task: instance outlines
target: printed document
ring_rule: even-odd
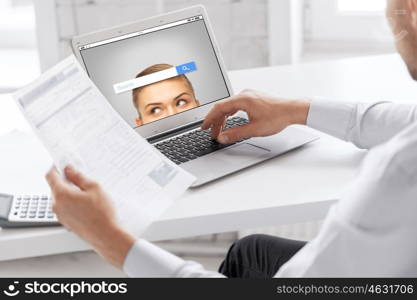
[[[128,125],[114,110],[90,79],[74,56],[70,56],[45,73],[33,83],[17,92],[14,97],[17,104],[50,154],[60,172],[69,164],[100,184],[113,200],[119,222],[129,231],[138,236],[171,205],[175,198],[179,197],[193,182],[194,177],[166,158]]]

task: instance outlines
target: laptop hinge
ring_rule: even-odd
[[[203,120],[202,120],[191,123],[189,123],[186,125],[158,134],[147,138],[148,143],[155,143],[161,141],[161,140],[169,138],[187,131],[194,128],[199,127]]]

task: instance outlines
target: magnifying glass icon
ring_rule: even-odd
[[[195,71],[196,70],[196,66],[195,62],[191,61],[193,62],[184,63],[186,64],[179,65],[175,67],[178,74],[179,75],[184,74]]]

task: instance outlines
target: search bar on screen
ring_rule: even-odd
[[[154,83],[160,81],[165,80],[177,76],[186,74],[197,70],[195,62],[190,62],[183,64],[164,70],[130,80],[114,84],[113,88],[116,94],[119,94],[128,91],[130,91],[136,88]]]

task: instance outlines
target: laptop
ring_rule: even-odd
[[[233,94],[230,82],[206,12],[203,6],[199,5],[124,25],[76,37],[72,41],[73,51],[90,77],[112,106],[137,133],[144,137],[168,158],[192,174],[197,178],[192,187],[197,187],[244,169],[302,146],[318,138],[300,127],[290,127],[275,135],[268,137],[246,139],[233,144],[223,145],[211,139],[209,130],[202,131],[200,126],[206,115],[216,102],[226,99]],[[246,114],[240,112],[226,121],[225,128],[240,126],[248,122]]]

